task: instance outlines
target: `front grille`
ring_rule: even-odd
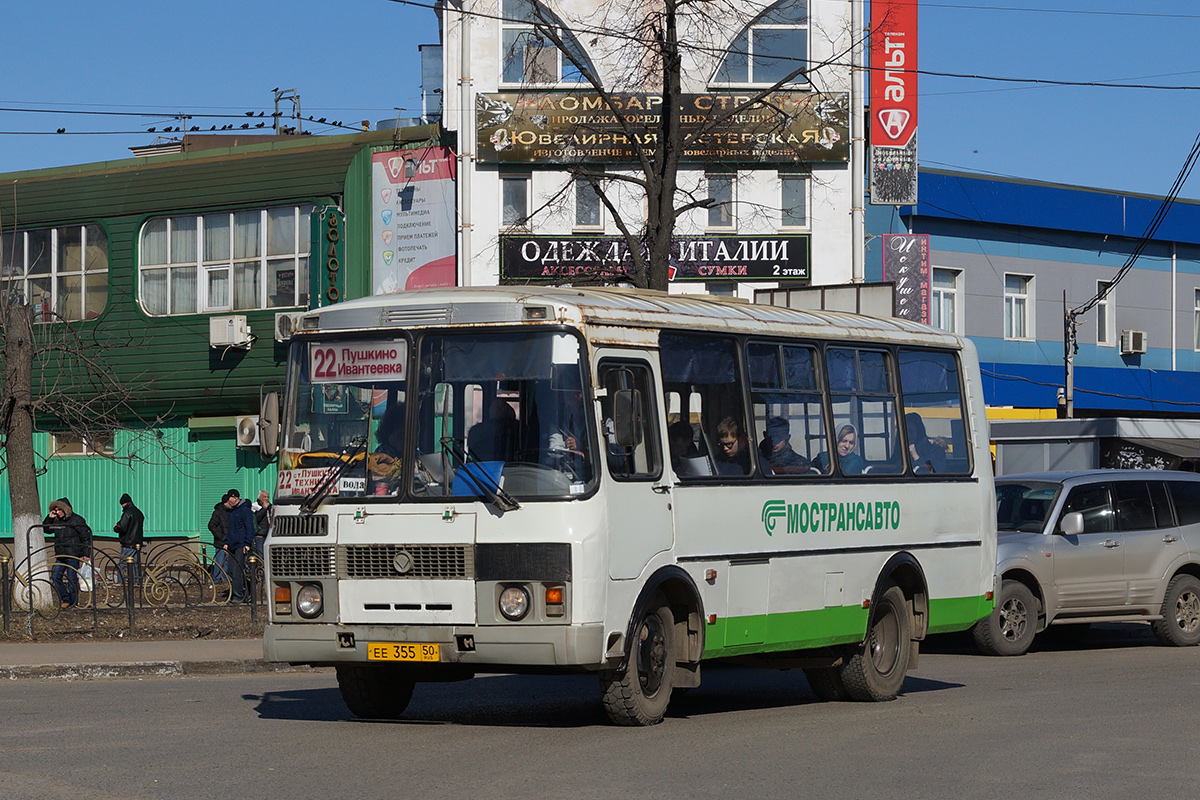
[[[469,545],[372,544],[368,545],[344,545],[339,548],[338,574],[342,577],[353,579],[405,578],[424,579],[470,579],[474,577],[474,548]],[[409,566],[403,573],[398,567],[397,555],[401,566]]]
[[[290,578],[335,577],[336,571],[335,549],[332,545],[282,546],[269,547],[271,574],[273,578],[286,577]]]
[[[273,536],[325,536],[328,531],[328,517],[324,515],[302,515],[300,516],[276,516],[274,523]]]

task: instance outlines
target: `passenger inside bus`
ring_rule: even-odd
[[[748,475],[751,470],[749,444],[740,424],[732,417],[725,417],[718,424],[716,429],[718,446],[716,469],[718,475]]]
[[[390,404],[384,413],[376,430],[376,437],[378,445],[368,458],[369,470],[377,483],[387,483],[389,491],[394,490],[394,484],[399,479],[402,465],[403,443],[405,418],[404,403],[397,399]]]
[[[843,474],[852,475],[863,474],[865,467],[865,463],[862,457],[854,452],[857,445],[857,430],[852,424],[846,424],[839,427],[836,443],[840,468]],[[812,465],[824,474],[828,474],[830,470],[830,459],[828,451],[822,451]]]
[[[946,471],[944,450],[928,438],[922,417],[917,412],[910,412],[905,417],[909,443],[908,447],[914,473],[921,474],[929,474],[942,473]]]
[[[765,426],[765,433],[760,445],[760,453],[774,474],[801,474],[810,472],[810,462],[792,448],[790,425],[785,418],[776,416],[768,419]]]

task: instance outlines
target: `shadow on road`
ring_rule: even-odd
[[[411,703],[401,719],[392,721],[356,720],[345,707],[336,687],[246,695],[244,699],[257,703],[256,712],[265,719],[321,721],[350,721],[358,724],[495,726],[569,728],[609,725],[601,703],[597,677],[589,675],[559,676],[491,675],[449,684],[418,683]],[[743,711],[820,704],[799,669],[784,671],[720,665],[704,666],[702,686],[675,695],[668,711],[667,718],[684,718]],[[957,684],[909,676],[901,694],[911,694],[957,688]]]

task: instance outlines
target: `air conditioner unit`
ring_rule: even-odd
[[[285,342],[289,340],[294,333],[298,330],[301,312],[280,312],[275,314],[275,340],[279,342]]]
[[[232,315],[210,317],[210,347],[217,348],[234,347],[249,348],[253,338],[245,315]]]
[[[237,445],[241,447],[257,447],[260,442],[260,428],[259,424],[260,418],[257,414],[236,417],[236,431]]]
[[[1144,331],[1132,330],[1122,330],[1120,338],[1120,352],[1122,355],[1143,354],[1147,352],[1147,333]]]

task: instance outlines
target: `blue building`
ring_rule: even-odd
[[[1076,417],[1126,416],[1200,419],[1200,201],[1176,201],[1128,270],[1121,274],[1164,201],[1160,197],[925,169],[919,174],[919,205],[912,207],[869,207],[866,281],[883,280],[881,233],[913,233],[929,235],[930,313],[932,323],[969,337],[976,343],[982,363],[987,404],[998,416],[1053,417],[1060,405],[1064,382],[1064,310],[1085,306],[1111,285],[1107,295],[1079,317],[1074,378],[1074,404]]]

